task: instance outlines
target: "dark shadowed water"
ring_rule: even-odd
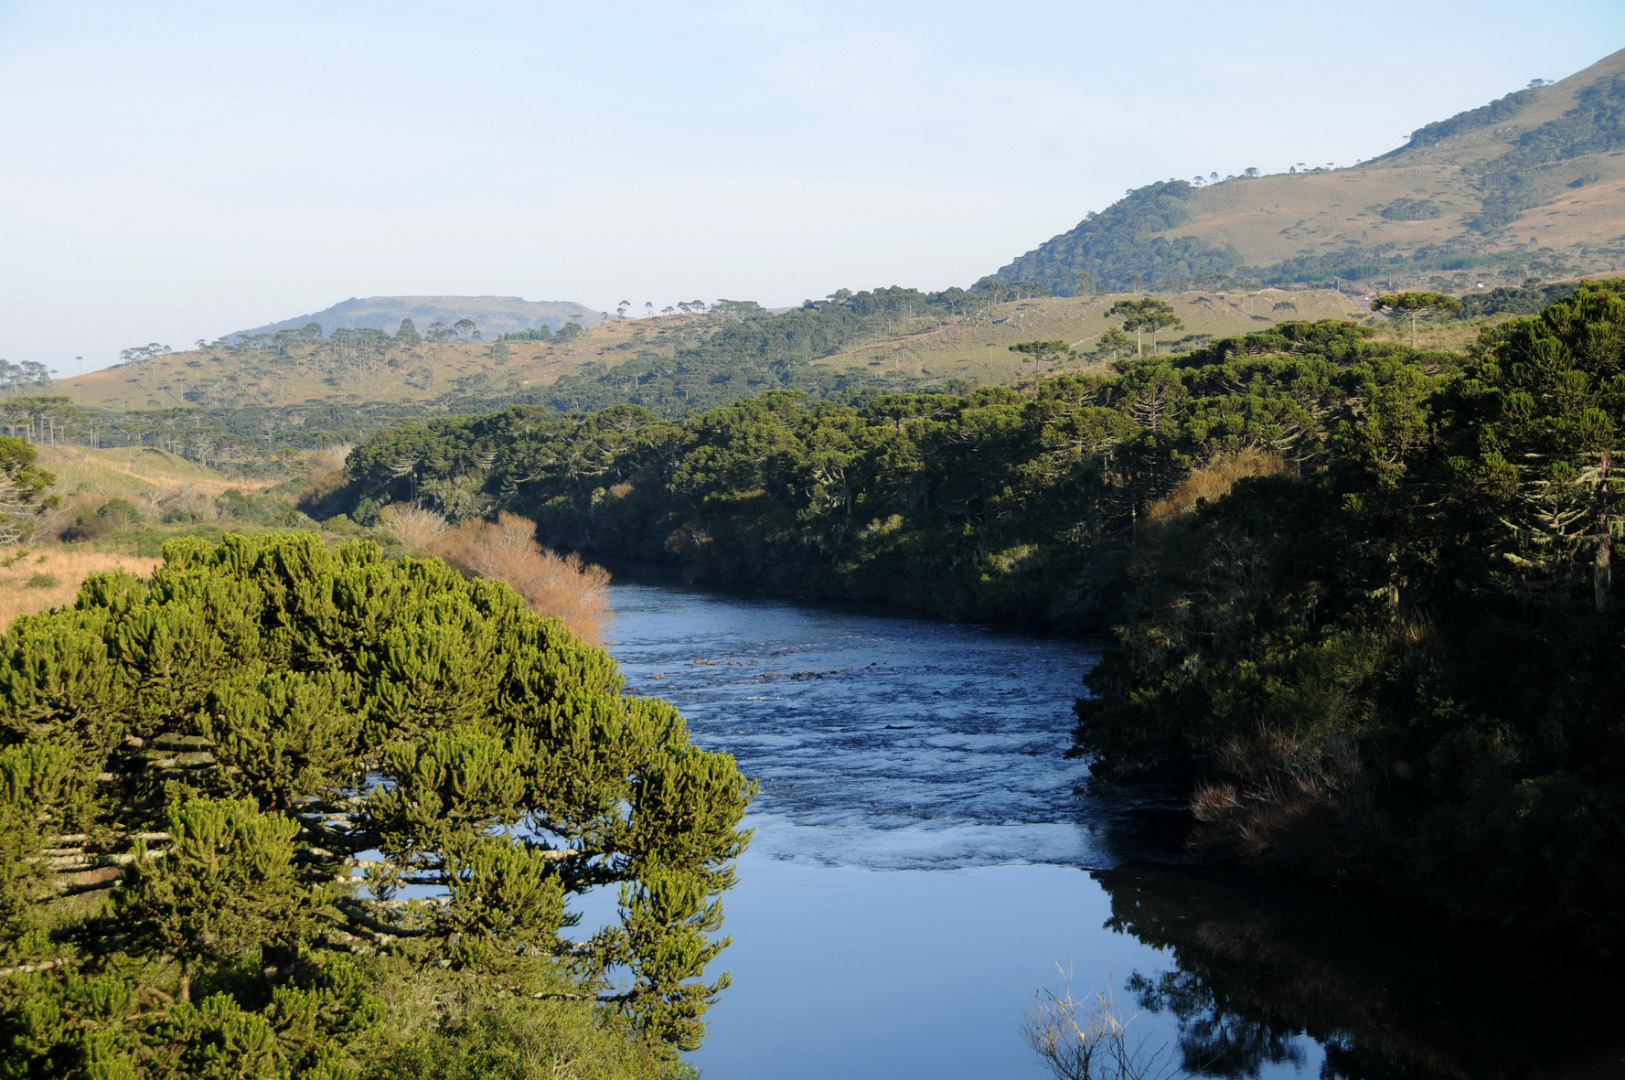
[[[615,585],[613,646],[632,692],[666,697],[682,708],[698,744],[731,752],[762,787],[747,821],[756,834],[725,903],[732,944],[720,961],[735,981],[710,1014],[711,1036],[693,1059],[709,1080],[1044,1077],[1019,1030],[1037,990],[1062,990],[1058,967],[1072,967],[1074,992],[1111,988],[1143,1055],[1159,1054],[1153,1073],[1247,1077],[1625,1077],[1617,965],[1464,933],[1366,899],[1143,859],[1124,825],[1136,819],[1118,802],[1074,795],[1087,769],[1065,758],[1073,700],[1099,649],[1088,642],[639,585]]]

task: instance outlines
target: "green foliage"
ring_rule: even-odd
[[[1625,421],[1625,304],[1605,282],[1487,336],[1473,360],[1455,372],[1422,356],[1373,358],[1349,371],[1359,404],[1330,426],[1323,468],[1238,483],[1229,495],[1157,533],[1141,554],[1141,576],[1125,603],[1118,650],[1089,678],[1092,696],[1079,702],[1077,746],[1101,781],[1158,782],[1191,794],[1206,846],[1339,877],[1366,876],[1473,915],[1617,941],[1625,931],[1625,807],[1616,778],[1625,762],[1625,730],[1618,722],[1621,669],[1611,659],[1625,641],[1625,623],[1612,596],[1618,430]]]
[[[1164,301],[1148,296],[1138,301],[1123,299],[1115,302],[1107,312],[1107,317],[1123,318],[1122,329],[1136,333],[1136,355],[1140,353],[1139,338],[1140,332],[1150,332],[1152,345],[1152,353],[1156,353],[1156,334],[1162,330],[1182,328],[1183,323],[1174,313],[1173,306]]]
[[[152,852],[138,839],[134,852],[135,859],[122,884],[112,895],[114,924],[136,954],[174,958],[181,967],[180,998],[189,999],[189,975],[199,964],[232,959],[262,946],[297,942],[309,934],[304,924],[314,898],[310,886],[298,881],[293,864],[299,821],[281,815],[261,813],[253,801],[194,798],[169,807],[167,850]]]
[[[1120,583],[1118,572],[1136,530],[1136,514],[1175,486],[1192,463],[1257,444],[1312,458],[1323,451],[1312,431],[1349,403],[1347,365],[1404,349],[1369,342],[1369,331],[1354,324],[1293,322],[1245,337],[1221,340],[1177,360],[1126,364],[1118,377],[1067,375],[1042,382],[1028,395],[994,388],[967,394],[873,394],[852,405],[814,404],[783,390],[674,423],[625,405],[585,416],[553,417],[537,409],[517,409],[477,419],[408,424],[379,434],[355,451],[348,462],[347,506],[436,499],[438,491],[470,491],[539,522],[544,540],[553,546],[671,562],[697,580],[802,595],[885,601],[955,616],[1038,620],[1076,627],[1098,625]],[[1067,356],[1065,343],[1031,342],[1016,347],[1042,364]]]
[[[1243,259],[1233,247],[1211,247],[1192,237],[1168,238],[1159,234],[1179,227],[1190,217],[1186,203],[1194,189],[1185,181],[1169,180],[1129,191],[1125,197],[1099,213],[1093,213],[1071,230],[1053,238],[999,270],[996,277],[1009,284],[1023,279],[1043,284],[1055,295],[1077,295],[1082,281],[1095,291],[1121,291],[1151,287],[1172,288],[1200,281],[1223,278],[1239,268]]]
[[[1419,199],[1406,197],[1401,198],[1381,207],[1378,211],[1379,215],[1386,220],[1401,221],[1433,220],[1439,218],[1443,212],[1439,204],[1431,198]]]
[[[410,1001],[390,1017],[385,1043],[370,1056],[364,1076],[390,1080],[427,1080],[453,1077],[483,1080],[522,1080],[558,1072],[588,1080],[631,1080],[652,1075],[660,1065],[588,1002],[532,999],[494,993],[462,982],[436,987],[449,1006],[422,1025],[415,1023]],[[661,1075],[690,1080],[696,1073],[681,1062],[662,1067]]]
[[[66,1076],[111,1080],[215,1078],[222,1080],[337,1080],[358,1077],[362,1054],[371,1048],[370,1030],[380,1019],[380,1002],[353,960],[340,954],[313,953],[289,979],[270,992],[261,1008],[247,1008],[230,993],[215,993],[196,1003],[184,1001],[155,1008],[150,989],[120,974],[43,973],[11,975],[6,986],[7,1007],[0,1017],[0,1039],[5,1040],[0,1069],[17,1080]]]
[[[1434,145],[1453,136],[1495,125],[1510,120],[1535,100],[1540,91],[1538,87],[1530,87],[1507,95],[1486,105],[1459,113],[1445,120],[1427,124],[1412,133],[1406,146],[1395,153]]]
[[[95,510],[80,514],[62,533],[61,538],[70,542],[101,539],[121,529],[144,524],[144,517],[134,504],[123,498],[116,497],[108,500]]]
[[[1475,179],[1484,204],[1471,223],[1480,231],[1491,232],[1512,222],[1523,210],[1542,202],[1544,180],[1542,167],[1584,155],[1614,152],[1625,145],[1625,75],[1617,75],[1582,88],[1576,96],[1576,106],[1559,117],[1521,134],[1507,152],[1477,166]],[[1529,90],[1519,93],[1530,94],[1539,91]]]
[[[0,977],[0,1068],[7,1075],[358,1076],[359,1048],[389,1037],[376,998],[404,994],[424,970],[455,973],[498,995],[547,991],[587,1002],[568,1039],[594,1053],[631,1035],[642,1050],[605,1055],[602,1075],[648,1075],[703,1038],[703,1012],[727,977],[703,978],[722,943],[712,943],[751,788],[728,757],[690,746],[681,717],[668,704],[624,696],[614,661],[531,612],[505,585],[466,579],[441,563],[386,559],[367,542],[330,549],[309,533],[171,541],[150,582],[120,572],[87,579],[75,608],[18,618],[0,644],[0,943],[10,957],[52,959],[46,970]],[[566,940],[571,896],[617,882],[627,888],[620,926],[603,926],[583,949]],[[393,902],[404,884],[433,886],[439,900]],[[527,1040],[539,1030],[510,1008],[502,1024]],[[56,899],[60,887],[106,897],[100,906]],[[489,1046],[491,1060],[522,1060],[521,1047]],[[119,877],[58,877],[122,867]],[[347,950],[370,974],[321,948]]]
[[[672,419],[773,390],[799,389],[816,398],[837,398],[862,389],[896,385],[893,378],[839,371],[810,362],[879,335],[894,335],[919,319],[928,325],[999,302],[1005,295],[953,289],[929,294],[912,289],[893,287],[856,292],[841,290],[825,301],[809,301],[787,312],[773,314],[753,303],[722,300],[708,315],[720,325],[701,342],[666,356],[650,352],[611,368],[591,369],[562,377],[537,400],[561,411],[592,411],[624,403],[645,407]]]
[[[1391,310],[1398,314],[1409,314],[1412,332],[1412,347],[1416,345],[1416,322],[1419,316],[1430,315],[1439,312],[1461,312],[1463,304],[1449,295],[1428,291],[1408,291],[1395,294],[1379,296],[1372,300],[1371,305],[1373,311]]]
[[[55,475],[37,466],[37,452],[31,444],[21,439],[0,436],[0,546],[13,545],[27,540],[33,533],[38,514],[58,505],[58,496],[46,494],[48,488],[55,483]]]
[[[550,327],[545,324],[537,328],[501,334],[500,341],[552,341],[554,336]]]
[[[1519,287],[1501,287],[1478,293],[1468,293],[1458,298],[1462,306],[1460,314],[1464,319],[1498,314],[1533,315],[1550,305],[1569,298],[1578,288],[1578,283],[1559,283],[1542,285],[1534,278]]]

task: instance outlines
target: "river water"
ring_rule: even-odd
[[[710,594],[657,585],[615,584],[613,645],[632,693],[662,696],[680,706],[699,745],[729,751],[762,786],[746,822],[755,835],[724,904],[732,944],[718,962],[735,980],[711,1011],[708,1041],[692,1058],[707,1080],[1044,1077],[1047,1073],[1021,1033],[1038,993],[1071,993],[1110,992],[1148,1075],[1336,1078],[1625,1077],[1617,962],[1462,931],[1366,898],[1185,866],[1140,827],[1149,814],[1112,799],[1075,795],[1088,770],[1063,756],[1082,675],[1099,659],[1098,644],[1001,630]]]

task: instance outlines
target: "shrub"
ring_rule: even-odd
[[[466,521],[454,529],[435,535],[428,549],[454,566],[484,578],[504,581],[514,588],[537,614],[561,619],[578,637],[600,643],[611,619],[606,588],[611,575],[601,566],[584,564],[578,554],[558,555],[535,541],[535,523],[518,515],[502,512],[496,522]]]
[[[241,522],[274,527],[293,527],[308,523],[309,519],[285,500],[264,492],[247,493],[232,487],[218,496],[213,502],[220,517]]]
[[[437,512],[420,507],[415,504],[392,504],[377,511],[377,521],[384,532],[409,553],[421,555],[429,553],[433,542],[448,526],[445,517]]]
[[[63,531],[61,538],[66,541],[75,542],[100,539],[120,529],[143,524],[145,519],[139,509],[131,502],[121,497],[116,497],[106,501],[93,512],[82,513]]]

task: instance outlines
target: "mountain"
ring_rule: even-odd
[[[54,381],[52,389],[75,405],[110,412],[197,410],[215,422],[307,446],[338,441],[406,415],[485,411],[513,403],[537,403],[568,412],[631,402],[674,417],[773,389],[792,386],[819,398],[865,389],[898,390],[945,384],[982,385],[1040,377],[1067,368],[1101,364],[1119,353],[1101,353],[1102,336],[1118,322],[1106,314],[1115,296],[1007,298],[956,290],[934,295],[893,287],[776,313],[743,301],[718,306],[709,312],[601,321],[587,330],[512,340],[403,340],[375,330],[319,337],[295,332],[220,342],[195,350],[148,356],[106,369]],[[1330,290],[1263,290],[1255,292],[1186,293],[1169,299],[1183,325],[1160,336],[1158,350],[1184,352],[1217,337],[1249,333],[1286,320],[1369,319],[1352,297]],[[1026,341],[1053,344],[1036,352],[1011,348]]]
[[[1066,296],[1089,290],[1172,289],[1205,282],[1254,285],[1317,284],[1340,279],[1362,280],[1374,286],[1427,284],[1463,292],[1490,278],[1499,283],[1613,270],[1625,266],[1625,49],[1558,83],[1535,83],[1489,104],[1416,129],[1402,148],[1354,167],[1235,177],[1213,183],[1175,179],[1146,185],[996,271],[1004,282],[1037,281]]]
[[[546,326],[555,330],[572,321],[585,327],[601,320],[602,314],[572,301],[533,302],[518,297],[399,296],[387,297],[352,298],[317,312],[225,335],[232,340],[289,329],[299,329],[313,322],[320,324],[325,335],[340,327],[355,329],[371,328],[393,333],[403,319],[411,318],[420,332],[437,320],[449,326],[461,319],[471,319],[486,338]]]

